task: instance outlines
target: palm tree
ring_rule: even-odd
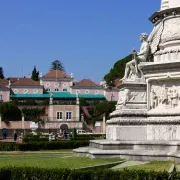
[[[61,61],[57,60],[56,60],[52,62],[51,63],[50,71],[55,70],[59,70],[65,72],[65,69]]]

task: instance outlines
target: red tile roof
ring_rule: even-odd
[[[16,83],[11,84],[11,86],[40,86],[40,81],[35,81],[30,78],[20,78],[20,79],[15,82]]]
[[[96,86],[100,87],[100,85],[95,83],[95,82],[92,81],[88,79],[84,79],[79,82],[74,85],[77,86],[82,86],[80,87],[84,86],[83,87],[85,86],[88,87],[86,86],[91,87],[98,87]]]
[[[44,78],[69,78],[71,77],[64,72],[59,70],[53,70],[47,73],[47,74],[42,77]]]

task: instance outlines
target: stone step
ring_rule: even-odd
[[[127,161],[123,163],[113,167],[110,169],[120,169],[132,166],[140,165],[145,164],[150,162],[135,161]]]

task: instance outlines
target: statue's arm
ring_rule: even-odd
[[[147,43],[145,44],[144,44],[142,49],[138,54],[137,52],[137,56],[145,55],[148,51],[149,49],[149,44]]]

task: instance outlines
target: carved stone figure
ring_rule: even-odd
[[[158,98],[153,88],[152,87],[150,94],[150,105],[151,109],[153,109],[157,107],[158,105]]]
[[[175,87],[172,93],[172,97],[171,95],[172,102],[171,107],[177,107],[178,105],[178,94],[176,89]]]
[[[159,105],[167,105],[168,103],[168,89],[164,84],[162,87],[161,93],[159,97]]]
[[[129,100],[130,100],[131,94],[130,90],[126,89],[124,90],[119,92],[119,96],[118,105],[124,105],[124,107]]]
[[[140,68],[139,70],[138,65],[141,62],[146,62],[149,54],[149,49],[150,51],[149,45],[147,41],[148,35],[146,33],[142,33],[140,36],[140,40],[142,43],[140,50],[140,52],[138,53],[134,50],[133,49],[134,59],[126,64],[125,73],[123,78],[121,79],[122,81],[127,79],[131,79],[131,76],[134,75],[137,77],[138,77],[138,73],[140,72]]]

